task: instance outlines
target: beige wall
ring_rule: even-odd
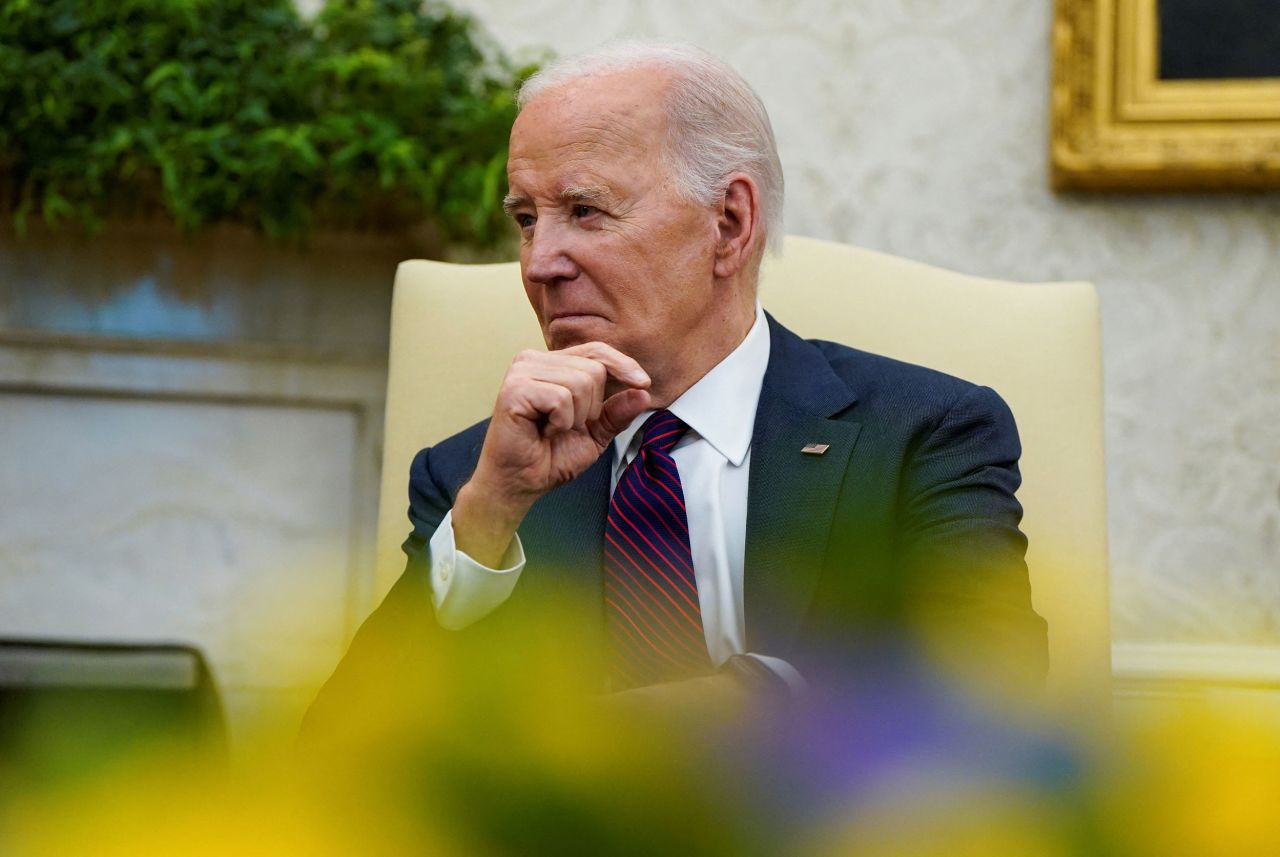
[[[1056,196],[1047,189],[1047,151],[1050,3],[1021,0],[701,0],[636,0],[603,4],[581,0],[461,0],[506,47],[521,51],[541,45],[566,54],[618,36],[645,35],[693,41],[732,62],[761,93],[773,117],[788,183],[787,231],[857,244],[972,273],[1019,280],[1088,279],[1100,287],[1104,320],[1114,632],[1119,641],[1280,645],[1280,198],[1273,196]]]

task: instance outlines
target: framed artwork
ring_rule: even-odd
[[[1051,157],[1053,186],[1059,190],[1280,189],[1280,0],[1057,0],[1054,20]]]

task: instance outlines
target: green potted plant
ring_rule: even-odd
[[[92,233],[110,218],[166,218],[188,233],[216,224],[248,224],[276,240],[302,240],[317,229],[395,230],[423,223],[449,244],[491,249],[507,232],[501,210],[506,138],[515,113],[514,89],[533,68],[520,68],[489,43],[474,21],[441,3],[416,0],[329,0],[312,20],[301,17],[291,0],[0,0],[0,199],[21,235],[32,222],[80,225]]]

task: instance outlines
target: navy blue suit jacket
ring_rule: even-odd
[[[801,339],[770,317],[771,350],[753,431],[744,573],[745,632],[749,651],[786,658],[806,673],[832,662],[870,635],[928,626],[975,660],[997,655],[1006,666],[1013,651],[1020,680],[1038,681],[1046,668],[1046,628],[1031,606],[1018,500],[1020,443],[1012,414],[996,392],[941,373],[833,343]],[[430,597],[428,542],[479,458],[487,421],[421,451],[411,465],[409,495],[413,531],[404,544],[409,565],[380,608],[367,620],[326,692],[337,693],[343,671],[377,660],[382,671],[414,668],[448,635],[457,640],[557,603],[587,604],[574,621],[603,644],[602,546],[613,449],[609,449],[584,474],[537,500],[519,530],[528,561],[513,595],[495,613],[462,632],[442,632],[435,626]],[[820,457],[800,453],[811,442],[830,446]]]

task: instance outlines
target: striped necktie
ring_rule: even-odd
[[[712,669],[704,635],[681,481],[671,450],[689,427],[667,410],[660,410],[644,422],[641,449],[622,475],[612,496],[606,522],[604,552],[606,617],[611,647],[612,687],[616,689],[646,685],[708,672]]]

